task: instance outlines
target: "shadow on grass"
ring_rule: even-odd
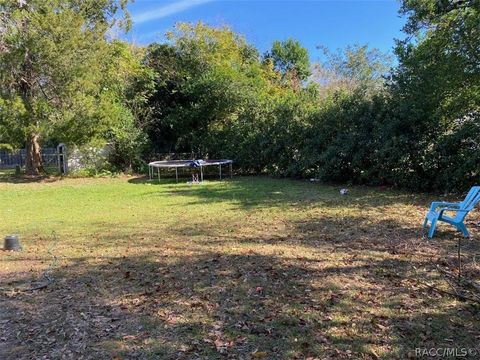
[[[84,250],[75,258],[69,258],[51,273],[56,282],[41,291],[19,292],[14,289],[19,283],[33,281],[33,275],[26,275],[2,289],[0,315],[1,359],[47,358],[208,359],[238,358],[295,359],[316,358],[329,359],[403,359],[416,348],[437,347],[473,347],[477,344],[479,310],[419,287],[412,281],[412,268],[428,265],[433,257],[420,246],[420,222],[381,217],[379,210],[369,215],[358,211],[335,214],[312,212],[308,218],[291,218],[279,229],[270,229],[261,217],[258,225],[240,217],[232,224],[213,219],[194,219],[205,209],[200,207],[192,218],[174,219],[175,226],[144,229],[145,225],[91,224],[96,230],[95,238],[82,239]],[[232,181],[207,184],[202,188],[169,183],[154,187],[144,194],[156,200],[175,195],[191,198],[188,204],[228,202],[243,210],[265,210],[278,206],[313,207],[343,210],[353,208],[369,209],[406,204],[425,204],[415,197],[392,192],[376,193],[374,189],[352,188],[349,196],[339,196],[337,188],[304,182],[253,178],[237,178]],[[450,233],[435,238],[437,244],[451,243],[454,239]]]
[[[392,254],[410,253],[417,244],[427,244],[431,247],[444,248],[448,247],[455,253],[459,232],[444,223],[439,227],[433,240],[427,241],[425,234],[421,227],[421,217],[404,223],[390,218],[379,218],[381,214],[370,215],[359,213],[347,216],[326,215],[322,214],[305,219],[295,219],[285,220],[282,227],[277,227],[275,223],[269,228],[270,224],[261,220],[255,224],[255,217],[238,218],[227,221],[223,218],[217,219],[213,216],[206,219],[196,213],[158,228],[153,223],[148,229],[142,224],[133,224],[116,227],[104,222],[92,223],[92,227],[97,230],[93,239],[97,249],[108,248],[115,244],[141,249],[147,246],[149,241],[154,241],[157,247],[167,243],[171,246],[172,239],[187,238],[191,249],[202,251],[202,247],[229,246],[278,246],[301,247],[315,253],[321,250],[357,252],[359,251],[384,252]],[[472,232],[472,239],[476,239],[478,232],[474,225],[476,220],[466,222]]]
[[[459,304],[444,311],[423,314],[416,306],[422,297],[433,307],[442,300],[433,295],[418,294],[398,285],[389,277],[375,275],[386,268],[394,268],[398,283],[404,275],[402,263],[381,261],[358,267],[319,268],[297,261],[295,265],[279,258],[256,255],[228,255],[209,253],[194,258],[181,257],[174,260],[150,257],[118,258],[93,266],[80,262],[55,272],[56,283],[46,290],[37,293],[17,295],[5,303],[5,310],[17,316],[8,324],[15,334],[7,333],[11,352],[5,359],[20,359],[26,354],[51,358],[75,356],[172,359],[185,358],[251,358],[257,351],[262,358],[277,359],[316,357],[329,358],[376,358],[380,348],[386,354],[383,358],[405,358],[407,353],[417,347],[457,345],[472,348],[475,344],[475,329],[464,325],[462,316],[478,316],[465,304]],[[340,276],[348,277],[365,273],[370,277],[364,284],[345,286],[333,280]]]
[[[360,207],[370,208],[383,206],[408,205],[427,207],[431,198],[426,195],[410,194],[388,189],[379,190],[371,187],[354,187],[350,189],[349,195],[343,196],[339,194],[340,187],[321,184],[313,184],[306,181],[283,179],[276,179],[260,176],[253,177],[237,177],[220,181],[209,181],[205,184],[189,186],[182,182],[176,183],[174,179],[163,180],[159,182],[155,179],[151,180],[146,177],[132,178],[129,182],[135,184],[149,184],[155,188],[145,195],[168,196],[183,196],[193,199],[186,205],[191,205],[224,202],[231,202],[236,204],[241,208],[249,209],[253,208],[287,206],[294,206],[307,207],[316,206],[349,208]]]
[[[416,348],[443,347],[476,347],[477,324],[480,319],[478,310],[465,303],[449,302],[437,294],[411,286],[411,269],[428,263],[431,259],[412,251],[405,253],[415,231],[391,221],[390,228],[396,235],[388,243],[366,223],[354,223],[363,232],[335,236],[331,229],[339,229],[333,218],[312,221],[295,223],[289,235],[262,239],[236,234],[217,237],[218,251],[207,249],[208,237],[217,236],[210,228],[200,231],[203,240],[190,232],[191,244],[169,244],[169,252],[165,252],[161,246],[147,249],[134,255],[102,258],[95,252],[72,260],[50,274],[57,280],[44,290],[32,292],[8,292],[4,294],[0,324],[9,348],[4,359],[20,359],[29,357],[68,358],[191,359],[255,358],[280,359],[330,358],[403,359]],[[267,255],[259,253],[264,247],[258,244],[285,245],[283,251]],[[232,253],[232,242],[252,245],[237,253]],[[296,249],[295,245],[310,246],[310,251],[282,253]],[[104,244],[115,245],[113,237]]]
[[[57,181],[62,179],[63,177],[49,174],[38,176],[16,175],[14,170],[0,170],[0,183],[22,184],[27,183],[48,183]]]

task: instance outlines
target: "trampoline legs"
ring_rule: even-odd
[[[233,178],[233,169],[231,160],[218,160],[196,161],[196,163],[192,165],[186,160],[181,161],[173,161],[169,162],[165,161],[152,162],[148,164],[149,179],[152,181],[155,179],[155,168],[157,168],[157,177],[159,184],[161,181],[161,168],[175,168],[175,174],[176,184],[179,180],[178,167],[195,167],[194,171],[198,171],[198,168],[200,168],[200,174],[196,173],[198,180],[203,183],[204,179],[203,166],[214,166],[219,165],[219,179],[228,178],[228,170],[222,171],[222,165],[229,165],[230,174],[230,178]]]

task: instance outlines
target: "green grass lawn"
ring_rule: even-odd
[[[60,358],[125,359],[343,359],[401,359],[414,356],[415,348],[474,347],[479,345],[479,309],[475,304],[432,289],[452,291],[436,266],[455,274],[457,234],[441,225],[438,236],[428,243],[423,237],[420,228],[427,206],[434,197],[404,193],[386,189],[354,187],[347,196],[339,196],[339,188],[300,181],[247,177],[193,186],[168,182],[159,184],[142,178],[52,179],[29,183],[4,177],[0,185],[0,235],[19,234],[23,252],[0,252],[0,359]],[[478,224],[479,218],[477,210],[468,218],[472,236],[462,244],[465,260],[480,252]],[[462,272],[479,278],[476,263],[466,263]],[[31,287],[44,283],[44,271],[55,280],[45,288],[30,291]]]

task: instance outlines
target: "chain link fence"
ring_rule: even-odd
[[[0,169],[5,169],[14,168],[17,166],[23,167],[26,162],[26,149],[20,149],[12,151],[4,150],[0,150]],[[57,155],[57,148],[42,148],[41,151],[41,155],[44,166],[52,167],[57,165],[58,160]]]

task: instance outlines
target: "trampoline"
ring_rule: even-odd
[[[155,167],[157,170],[157,174],[159,182],[161,178],[160,171],[163,168],[168,169],[175,168],[175,176],[178,184],[178,168],[185,168],[200,169],[200,178],[203,182],[203,168],[209,166],[219,166],[219,178],[222,179],[222,165],[229,165],[230,178],[233,176],[232,167],[233,161],[226,159],[221,159],[219,160],[175,160],[155,161],[148,164],[150,180],[155,176]]]

